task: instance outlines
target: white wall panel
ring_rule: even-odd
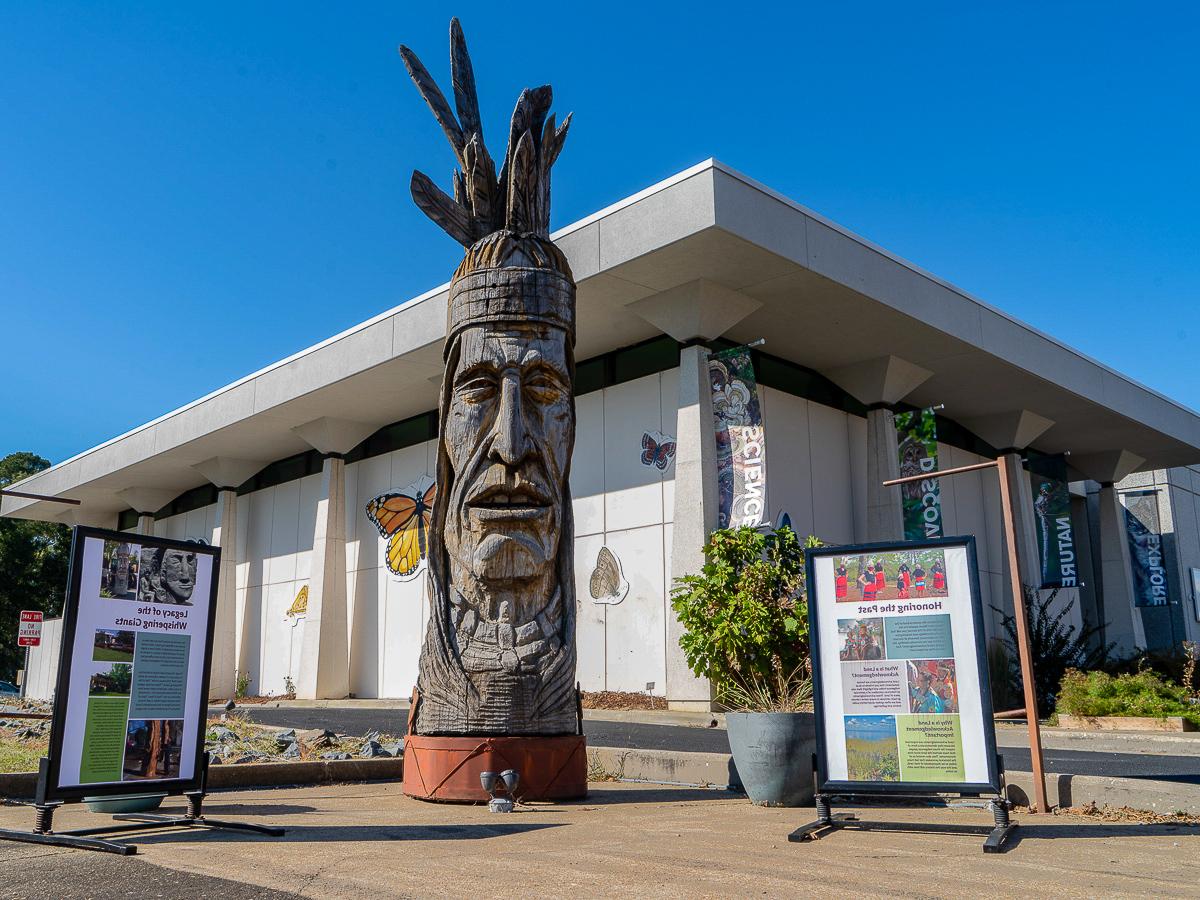
[[[373,569],[381,565],[380,544],[377,528],[366,515],[365,509],[368,502],[393,487],[391,469],[391,453],[369,458],[355,464],[356,474],[356,497],[353,504],[354,535],[359,544],[356,560],[358,569]],[[348,495],[348,506],[352,504]]]
[[[575,448],[572,460],[570,482],[573,501],[575,535],[580,536],[598,534],[604,531],[605,480],[604,457],[604,391],[595,391],[576,399],[577,423]]]
[[[815,403],[808,403],[810,466],[810,474],[812,486],[813,532],[828,543],[851,543],[854,537],[854,501],[847,415],[841,411]],[[770,473],[770,439],[768,435],[768,473]]]
[[[285,678],[291,673],[292,625],[286,613],[294,598],[291,582],[271,584],[264,587],[264,599],[261,606],[261,647],[257,692],[263,695],[280,694],[284,692]]]
[[[404,582],[388,577],[385,584],[383,617],[384,635],[384,649],[382,661],[382,695],[389,697],[409,697],[416,682],[421,637],[423,577]]]
[[[654,526],[607,533],[606,544],[621,561],[625,579],[630,583],[629,594],[622,603],[609,606],[606,612],[606,682],[608,691],[645,691],[647,682],[655,682],[654,694],[662,694],[665,689],[664,601],[663,588],[663,526]]]
[[[595,603],[589,592],[590,579],[600,549],[604,544],[604,536],[600,534],[582,536],[575,540],[575,558],[574,563],[577,603],[576,643],[577,647],[577,679],[585,691],[601,691],[606,689],[605,672],[605,649],[606,605]]]
[[[760,402],[766,437],[766,457],[768,520],[773,525],[783,510],[787,512],[797,533],[802,537],[814,532],[813,499],[813,481],[811,469],[808,403],[801,398],[760,386]]]
[[[640,460],[643,432],[660,430],[662,421],[658,375],[653,375],[604,389],[604,407],[605,527],[609,532],[653,524],[662,522],[662,475],[656,467],[643,465]]]
[[[311,560],[318,504],[322,488],[322,474],[313,474],[299,480],[299,501],[295,579],[299,581],[308,581],[311,573]]]
[[[659,374],[661,420],[660,431],[677,440],[677,427],[679,379],[679,369],[675,368]],[[672,521],[674,513],[674,492],[675,462],[673,458],[661,475],[663,491],[663,521],[667,522]]]
[[[296,480],[276,485],[273,489],[275,493],[272,520],[270,551],[266,566],[266,584],[277,584],[294,581],[296,576],[296,556],[298,548],[300,495],[300,480]]]
[[[248,586],[264,584],[266,580],[267,561],[270,555],[275,487],[246,494],[241,500],[246,502],[248,507],[248,526],[246,532],[245,559],[250,563],[246,582]]]
[[[261,584],[250,584],[243,593],[243,611],[245,627],[243,642],[245,661],[245,670],[250,679],[249,690],[251,694],[262,694],[261,666],[265,650],[263,625],[264,605],[263,600],[265,589]]]

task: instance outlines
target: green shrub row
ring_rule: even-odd
[[[1058,697],[1059,711],[1078,716],[1105,716],[1182,717],[1200,728],[1200,705],[1190,702],[1187,691],[1183,688],[1166,682],[1150,671],[1113,676],[1103,671],[1089,671],[1069,670],[1063,677]]]

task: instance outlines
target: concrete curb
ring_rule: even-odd
[[[741,783],[730,754],[696,752],[640,750],[600,747],[588,748],[589,781],[611,779],[688,786],[700,786],[742,791]]]
[[[237,789],[289,785],[302,785],[383,780],[400,780],[403,776],[403,758],[366,758],[345,760],[326,760],[210,766],[207,786],[212,789]],[[0,798],[32,798],[36,791],[37,773],[17,773],[13,774],[0,774]]]
[[[1046,773],[1047,802],[1052,805],[1064,807],[1085,805],[1090,802],[1100,806],[1127,807],[1167,815],[1182,812],[1192,815],[1200,815],[1200,785],[1145,779]],[[1027,772],[1009,771],[1005,773],[1008,797],[1015,804],[1029,806],[1033,792],[1033,774]]]

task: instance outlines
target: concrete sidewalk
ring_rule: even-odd
[[[983,810],[871,809],[863,815],[873,820],[927,824],[933,833],[839,832],[809,844],[788,844],[787,833],[812,818],[812,809],[764,809],[722,792],[597,784],[586,802],[539,806],[499,816],[479,807],[424,803],[403,797],[397,785],[376,784],[213,794],[205,808],[213,816],[284,825],[289,834],[277,839],[233,834],[157,833],[138,840],[138,860],[197,877],[217,877],[303,897],[339,898],[504,895],[528,897],[595,896],[664,897],[815,896],[819,897],[1108,896],[1196,896],[1200,882],[1200,829],[1171,825],[1100,824],[1074,817],[1021,817],[1014,848],[1004,855],[983,855],[980,836],[943,833],[948,826],[989,824],[991,816]],[[105,882],[119,876],[119,866],[97,864],[80,886],[80,852],[0,842],[3,896],[44,896],[36,886],[59,883],[61,896],[126,896],[132,885]],[[102,818],[73,807],[60,811],[55,824],[63,828],[100,824]],[[28,827],[29,809],[0,807],[0,825]]]

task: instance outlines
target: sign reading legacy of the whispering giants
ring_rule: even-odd
[[[930,541],[819,548],[808,550],[809,613],[814,665],[814,699],[818,730],[818,790],[862,794],[902,791],[957,792],[999,791],[999,782],[973,537]]]
[[[158,789],[177,792],[199,784],[220,548],[77,526],[73,539],[69,587],[64,612],[64,634],[49,753],[48,797],[64,799]]]

